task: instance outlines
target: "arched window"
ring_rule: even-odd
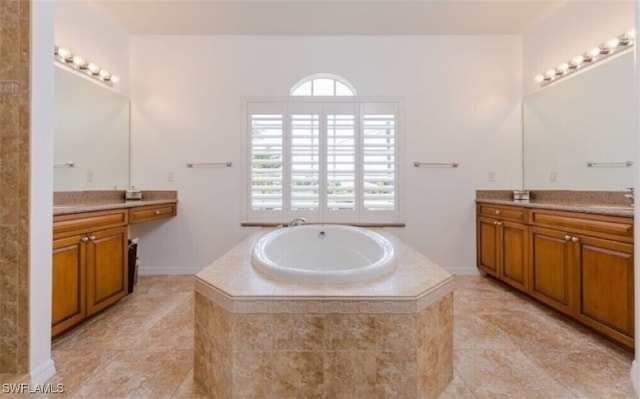
[[[352,96],[356,95],[356,90],[351,84],[342,77],[332,74],[321,73],[308,76],[296,83],[290,90],[290,95],[295,96]]]
[[[249,223],[285,223],[295,217],[303,217],[312,222],[325,223],[396,223],[400,221],[398,184],[399,178],[400,153],[398,149],[400,100],[389,97],[356,97],[356,90],[344,79],[334,74],[316,74],[304,78],[290,89],[290,97],[278,99],[257,98],[246,102],[246,164],[247,168],[243,220]]]

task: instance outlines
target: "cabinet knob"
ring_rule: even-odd
[[[94,239],[95,241],[96,236],[92,235],[93,236],[89,236],[89,239],[93,241]]]
[[[572,237],[568,235],[565,235],[564,238],[566,241],[570,241]]]
[[[86,236],[85,236],[84,237],[83,236],[81,240],[82,242],[86,242],[90,239]]]
[[[156,210],[155,213],[157,215],[161,214],[160,213],[160,210]]]
[[[501,211],[499,210],[495,210],[495,214],[497,214],[497,215],[501,213]]]
[[[571,241],[574,242],[578,242],[579,240],[579,238],[575,236],[571,238]]]

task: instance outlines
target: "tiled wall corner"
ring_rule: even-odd
[[[195,297],[194,357],[194,380],[203,386],[214,398],[231,398],[231,367],[232,363],[231,354],[231,335],[230,314],[222,308],[214,304],[201,294],[196,292]]]
[[[30,0],[2,0],[0,4],[0,68],[0,188],[0,273],[0,373],[22,373],[28,371],[28,317],[29,309],[28,260],[29,246],[30,113]]]
[[[453,293],[450,293],[434,304],[420,312],[418,316],[418,346],[417,350],[418,356],[417,367],[418,381],[418,395],[422,398],[437,398],[453,379]]]

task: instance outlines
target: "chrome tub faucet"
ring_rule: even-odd
[[[296,217],[289,222],[287,226],[291,227],[296,226],[298,226],[306,223],[308,221],[303,217]]]

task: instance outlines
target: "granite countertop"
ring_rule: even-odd
[[[121,190],[93,190],[89,191],[58,191],[54,192],[53,216],[88,212],[139,207],[146,206],[169,204],[174,204],[178,202],[177,191],[169,190],[142,190],[142,200],[137,200],[125,201],[125,191]]]
[[[60,205],[53,205],[53,216],[98,211],[138,207],[154,205],[170,204],[174,204],[179,201],[176,199],[160,199],[156,200],[140,200],[105,203],[80,204]]]
[[[546,209],[585,213],[611,216],[630,217],[634,217],[634,209],[632,206],[603,204],[599,203],[581,203],[572,201],[550,200],[525,200],[521,201],[506,199],[476,199],[476,203],[517,206],[528,208],[533,208]]]

